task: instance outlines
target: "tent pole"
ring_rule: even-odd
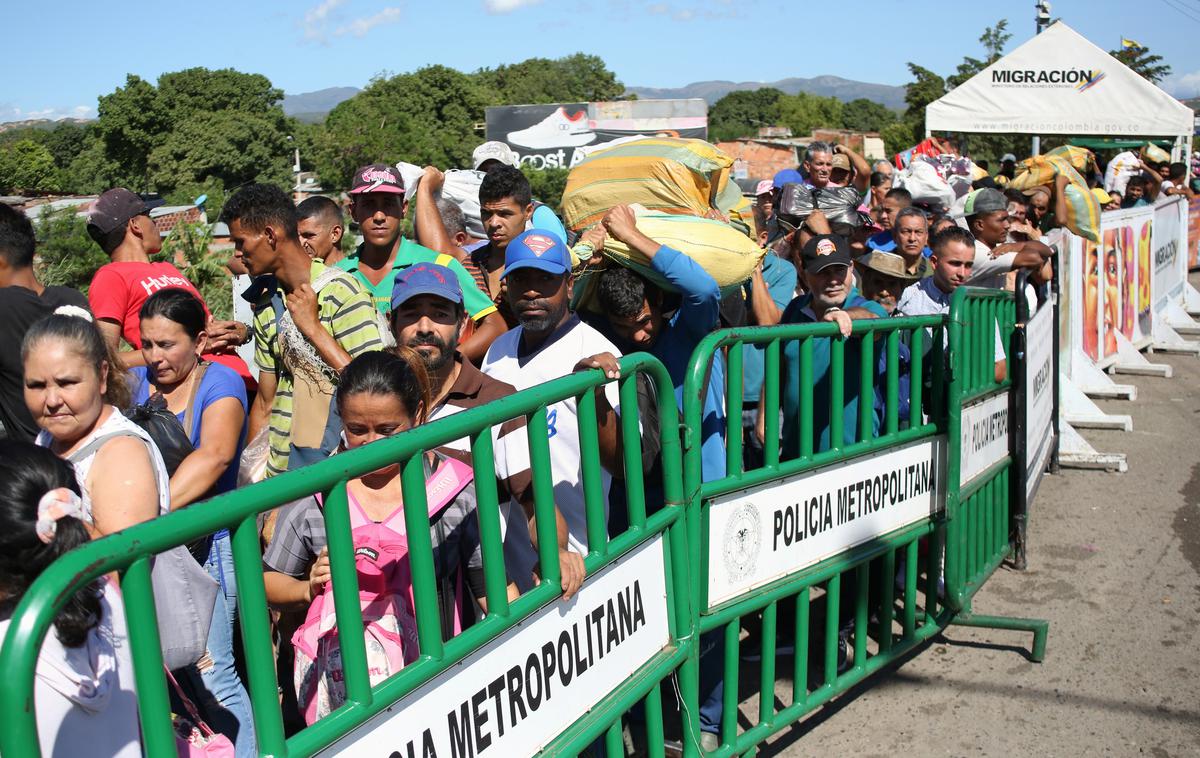
[[[1031,142],[1031,155],[1034,156],[1040,155],[1040,136],[1033,136]]]

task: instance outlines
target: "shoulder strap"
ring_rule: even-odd
[[[452,502],[473,480],[473,470],[470,466],[448,456],[426,481],[427,508],[430,519],[434,518]],[[404,508],[400,506],[381,523],[388,525],[396,519],[403,519]]]
[[[315,293],[319,293],[324,287],[337,279],[339,274],[344,273],[335,266],[326,266],[312,283],[312,287]]]
[[[452,457],[446,457],[437,469],[426,482],[426,493],[429,516],[433,517],[448,505],[468,486],[472,483],[474,474],[472,467]]]
[[[194,433],[194,417],[195,399],[209,364],[207,361],[200,360],[193,371],[196,375],[193,380],[187,403],[185,414],[183,421],[183,427],[190,440]]]
[[[98,436],[90,442],[67,456],[67,460],[73,463],[76,463],[97,452],[100,447],[110,440],[119,437],[134,437],[145,442],[140,436],[129,430],[118,430]]]

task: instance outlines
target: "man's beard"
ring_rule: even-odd
[[[457,334],[451,339],[449,345],[437,335],[432,333],[418,333],[406,343],[407,347],[417,350],[427,371],[436,372],[446,366],[454,357],[458,342]],[[432,346],[438,349],[438,353],[428,353],[416,349],[421,346]]]
[[[536,333],[542,333],[548,331],[560,322],[567,309],[566,302],[562,303],[560,307],[556,308],[547,300],[537,300],[527,304],[531,306],[537,306],[545,311],[545,316],[531,317],[520,310],[515,309],[518,322],[525,330]]]

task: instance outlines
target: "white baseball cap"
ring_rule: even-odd
[[[517,154],[505,143],[498,141],[488,141],[475,148],[472,155],[473,169],[478,170],[481,165],[489,160],[496,160],[503,164],[513,167],[519,167],[519,160]]]

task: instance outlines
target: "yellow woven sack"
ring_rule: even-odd
[[[1089,149],[1071,145],[1064,145],[1048,151],[1047,155],[1064,158],[1079,172],[1083,173],[1095,168],[1095,160],[1094,155]]]
[[[715,209],[735,220],[743,214],[746,202],[729,174],[733,159],[704,140],[675,138],[647,138],[624,143],[592,153],[570,172],[562,200],[562,209],[566,226],[575,231],[582,231],[594,225],[615,205],[636,203],[653,212],[683,215],[702,216]]]

